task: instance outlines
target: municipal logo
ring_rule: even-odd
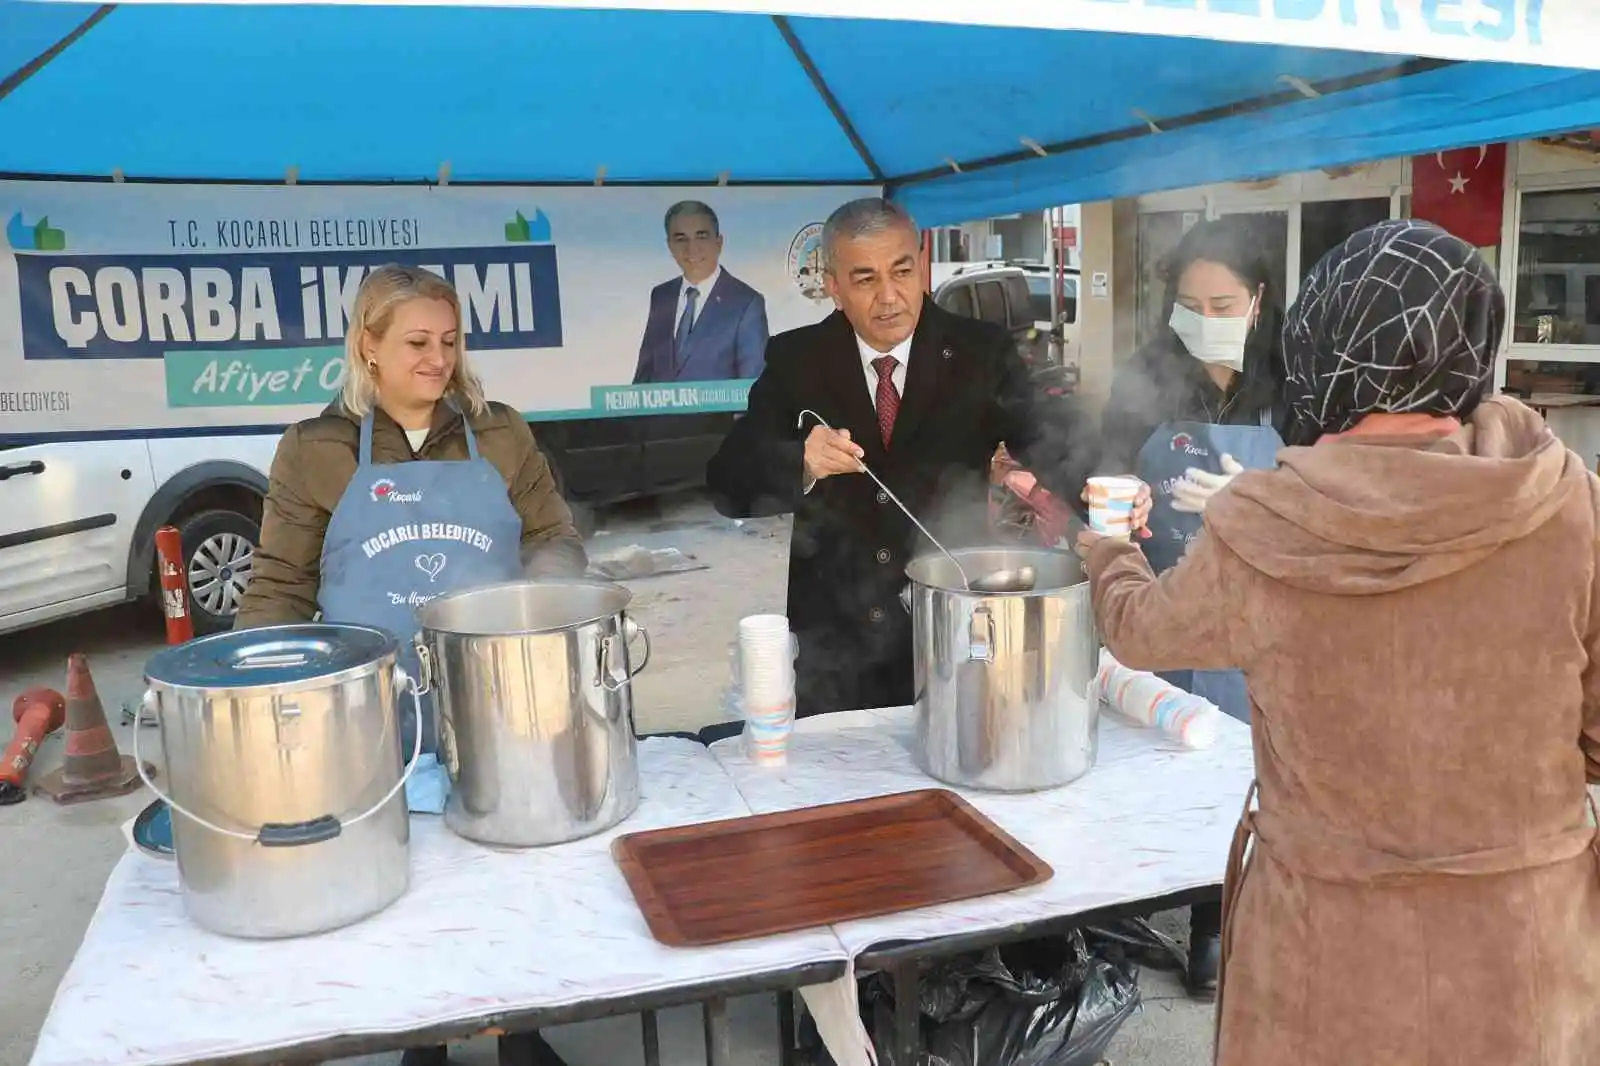
[[[6,225],[5,234],[7,242],[14,251],[58,252],[66,250],[67,244],[65,231],[50,225],[48,217],[41,217],[31,223],[26,221],[22,212],[18,211],[13,214]]]
[[[805,225],[791,241],[787,258],[787,272],[804,296],[816,302],[823,302],[828,298],[823,284],[822,243],[823,223],[817,222]]]
[[[419,503],[422,499],[422,491],[406,492],[399,491],[394,481],[385,477],[374,482],[370,490],[371,499],[375,502],[403,504],[401,503]]]

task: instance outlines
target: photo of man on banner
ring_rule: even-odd
[[[666,246],[682,274],[652,288],[648,314],[633,384],[703,381],[748,380],[760,376],[769,332],[764,296],[720,266],[723,240],[716,212],[704,202],[689,200],[676,203],[665,212]]]

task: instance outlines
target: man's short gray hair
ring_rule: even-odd
[[[715,211],[706,203],[696,200],[685,200],[673,204],[667,211],[664,218],[664,228],[670,237],[673,221],[684,216],[703,216],[710,220],[713,235],[720,235],[720,224]]]
[[[907,227],[915,234],[918,230],[914,219],[902,206],[883,198],[869,197],[850,201],[837,208],[825,222],[821,239],[824,268],[831,270],[834,247],[838,241],[856,239],[873,235],[898,227]]]

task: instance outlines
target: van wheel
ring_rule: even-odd
[[[178,523],[183,549],[193,626],[196,636],[220,632],[230,629],[253,570],[254,554],[260,539],[260,525],[247,516],[229,510],[208,510],[196,513]]]

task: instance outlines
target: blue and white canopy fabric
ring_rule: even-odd
[[[88,3],[0,0],[0,173],[6,176],[328,182],[799,184],[881,182],[927,225],[1044,207],[1600,126],[1600,4],[1582,0],[919,0],[763,0],[603,3]]]

